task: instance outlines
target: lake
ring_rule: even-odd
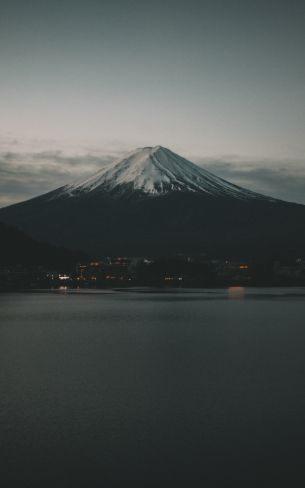
[[[304,486],[305,477],[305,288],[245,289],[236,287],[225,290],[161,290],[135,289],[114,291],[84,290],[1,294],[0,299],[0,441],[1,487],[76,487],[149,486],[160,487],[277,486],[281,483]]]

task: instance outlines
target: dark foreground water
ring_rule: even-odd
[[[9,487],[110,487],[115,486],[194,487],[235,486],[252,487],[305,486],[305,289],[252,290],[230,289],[146,293],[142,291],[4,294],[0,296],[0,438],[1,487]]]

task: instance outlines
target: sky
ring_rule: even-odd
[[[0,1],[0,207],[50,190],[95,171],[105,163],[137,147],[162,145],[206,167],[217,174],[251,189],[289,200],[305,203],[305,2],[298,0],[283,1],[264,0],[161,0],[150,1],[56,0]]]

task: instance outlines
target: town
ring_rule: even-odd
[[[305,286],[305,258],[279,260],[266,259],[262,260],[250,260],[242,259],[234,260],[212,259],[205,255],[187,256],[182,254],[170,257],[105,257],[104,259],[78,263],[74,266],[66,266],[54,267],[38,265],[1,265],[0,270],[0,291],[11,290],[73,288],[105,288],[139,286],[160,287],[208,287],[247,286]]]

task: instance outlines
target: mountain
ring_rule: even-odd
[[[36,241],[19,230],[7,225],[0,223],[0,266],[16,264],[21,265],[37,265],[60,266],[68,267],[74,265],[79,261],[88,258],[84,253],[70,251],[66,249],[57,247],[41,242]]]
[[[36,238],[56,244],[81,248],[94,255],[157,255],[179,253],[199,253],[206,252],[213,256],[244,257],[257,256],[262,254],[272,256],[296,256],[305,254],[305,206],[285,202],[247,190],[221,179],[165,148],[157,146],[138,149],[121,160],[108,164],[97,173],[86,180],[65,186],[41,196],[0,210],[0,220],[17,226]]]
[[[117,162],[113,162],[88,179],[59,189],[52,197],[69,196],[75,196],[81,193],[88,193],[104,191],[122,197],[134,193],[153,196],[164,195],[170,192],[195,192],[216,197],[234,197],[240,199],[261,199],[266,197],[239,187],[219,178],[207,171],[167,149],[160,146],[140,148],[123,159]]]

